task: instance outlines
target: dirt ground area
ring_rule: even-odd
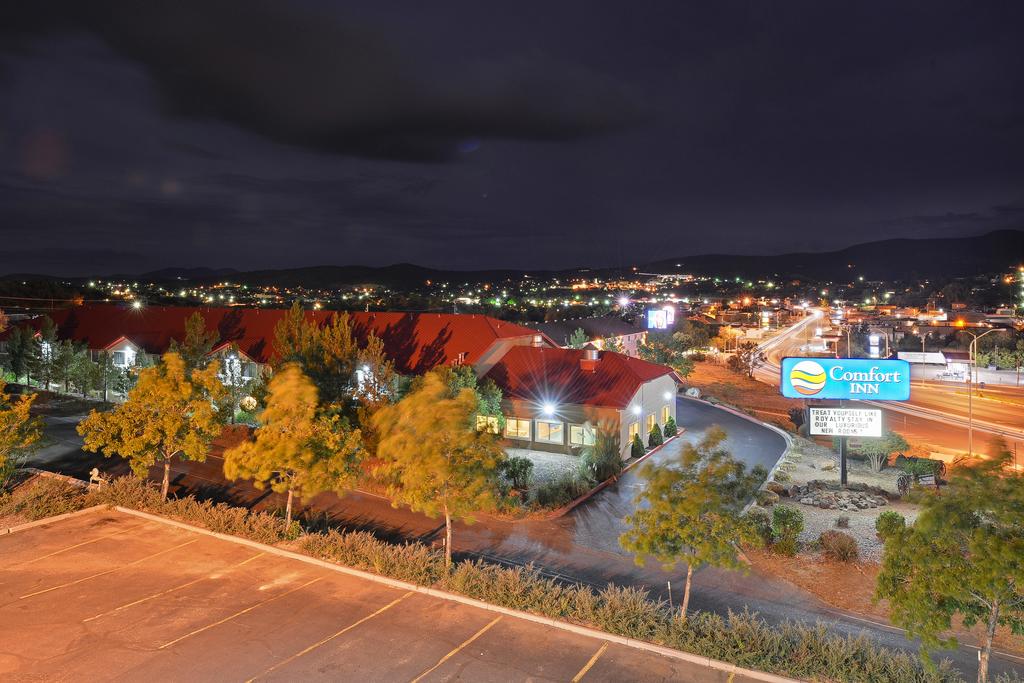
[[[557,681],[713,681],[742,680],[700,665],[344,573],[323,566],[129,514],[103,510],[90,511],[0,536],[0,679],[9,681],[112,680],[250,681],[254,680]]]
[[[703,394],[714,398],[721,402],[739,409],[757,418],[791,432],[796,428],[789,419],[788,412],[792,407],[802,407],[801,402],[785,398],[780,395],[778,389],[730,370],[725,365],[709,360],[695,363],[693,371],[685,379],[686,386],[699,388]]]

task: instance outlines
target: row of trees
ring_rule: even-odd
[[[39,419],[31,415],[30,411],[35,398],[35,395],[23,395],[14,400],[5,390],[6,384],[0,378],[0,491],[5,486],[10,476],[28,454],[38,446],[42,437],[42,426]],[[8,319],[0,310],[0,333],[6,329]]]
[[[7,341],[6,352],[3,357],[3,368],[18,382],[23,381],[27,384],[35,384],[44,389],[56,389],[68,393],[75,392],[85,397],[94,392],[102,392],[105,401],[109,392],[124,394],[133,384],[137,369],[145,364],[145,356],[139,353],[135,366],[128,368],[115,366],[113,355],[108,352],[101,352],[96,359],[84,345],[67,340],[58,340],[57,328],[48,316],[44,316],[39,334],[22,327],[13,327]]]
[[[450,562],[453,519],[472,520],[475,513],[494,507],[500,494],[499,482],[506,456],[500,444],[501,392],[491,383],[480,385],[470,367],[440,368],[409,382],[400,377],[384,354],[382,341],[372,336],[362,344],[357,343],[346,315],[337,316],[322,328],[308,321],[296,305],[275,328],[275,369],[268,382],[255,391],[262,406],[253,438],[224,452],[225,477],[251,480],[258,487],[286,494],[286,523],[291,524],[293,501],[328,491],[344,494],[369,477],[385,487],[393,503],[446,519],[446,559]],[[233,407],[218,359],[203,365],[215,340],[197,318],[190,322],[184,339],[155,366],[143,369],[124,403],[106,412],[94,411],[78,426],[88,450],[125,457],[140,477],[156,464],[163,467],[162,495],[167,496],[172,458],[202,461],[228,419],[223,406]]]

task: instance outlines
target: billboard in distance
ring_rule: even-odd
[[[907,361],[847,358],[842,359],[786,357],[782,361],[780,383],[782,395],[789,398],[806,399],[904,401],[910,398],[910,367]]]

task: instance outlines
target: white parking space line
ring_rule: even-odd
[[[92,621],[165,595],[201,582],[207,580],[211,580],[218,577],[219,574],[225,573],[242,566],[265,555],[262,551],[240,562],[222,569],[216,570],[213,574],[202,576],[198,578],[119,606],[115,608],[88,618],[84,619],[83,623]]]
[[[325,578],[322,576],[313,579],[301,585],[283,592],[253,605],[203,627],[192,631],[159,646],[158,649],[165,649],[183,640],[223,624],[269,603],[305,588]]]
[[[469,638],[443,657],[433,666],[422,673],[410,682],[417,683],[429,674],[437,669],[452,657],[476,640],[501,620],[504,615],[500,615],[494,619]]]
[[[581,669],[572,680],[572,683],[579,683],[604,653],[610,644],[605,641],[595,653]]]
[[[251,683],[259,678],[263,677],[280,668],[292,662],[319,647],[342,635],[350,630],[375,617],[389,609],[415,593],[412,590],[400,597],[374,612],[364,617],[335,633],[319,641],[249,679],[246,683]]]
[[[147,524],[139,524],[114,533],[105,535],[75,544],[32,559],[16,563],[11,567],[17,567],[36,562],[83,546],[120,535],[140,528]]]
[[[120,566],[84,577],[62,584],[20,596],[19,600],[28,598],[50,592],[82,583],[89,580],[113,573],[138,564],[161,555],[174,551],[191,544],[199,541],[201,539],[196,538],[183,543],[136,560]]]

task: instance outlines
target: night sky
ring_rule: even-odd
[[[273,2],[261,0],[176,0],[57,2],[38,0],[0,11],[0,271],[98,274],[180,266],[256,268],[409,262],[454,268],[612,266],[704,252],[761,253],[827,249],[888,237],[962,236],[1005,227],[1024,228],[1024,10],[1022,2],[662,2]]]

